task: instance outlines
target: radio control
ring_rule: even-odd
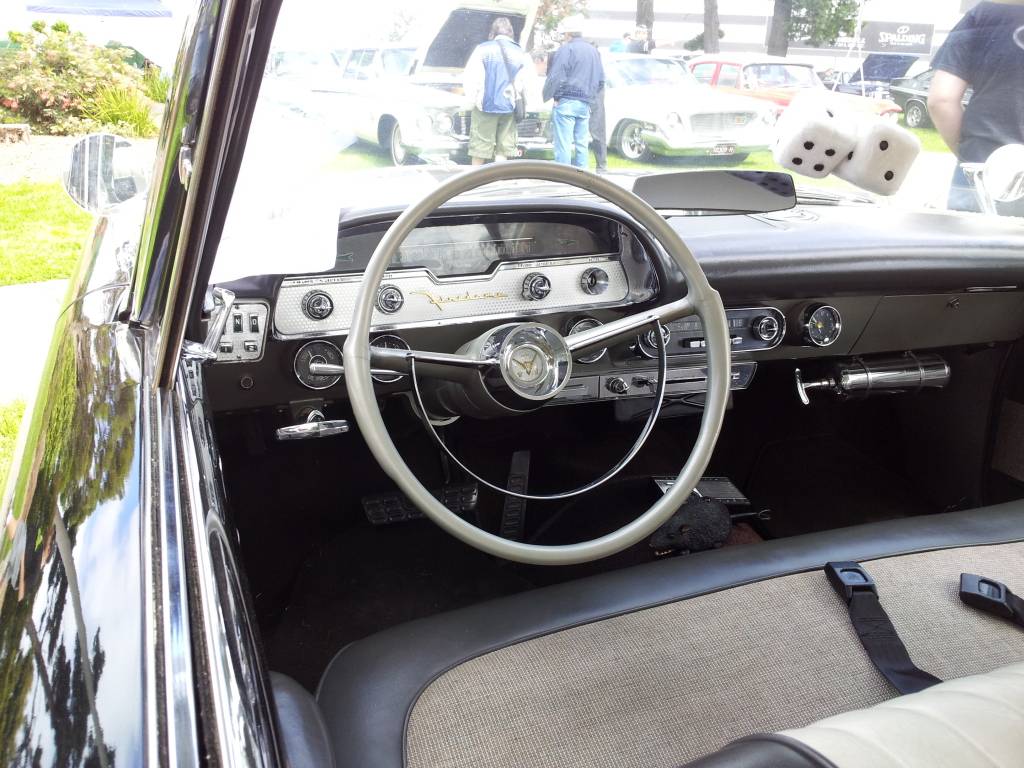
[[[615,395],[624,395],[628,393],[631,385],[621,377],[613,377],[606,382],[606,388]]]
[[[301,306],[303,312],[309,319],[318,321],[323,320],[332,314],[334,307],[333,301],[327,293],[315,290],[308,293],[303,297]]]
[[[551,283],[548,277],[543,274],[538,272],[528,274],[524,279],[522,291],[523,298],[530,301],[542,300],[548,296],[551,290]]]
[[[778,321],[774,316],[766,315],[756,318],[753,324],[753,330],[756,336],[762,341],[768,343],[772,343],[777,339],[781,329]]]

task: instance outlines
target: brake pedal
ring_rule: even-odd
[[[527,500],[511,496],[506,496],[503,505],[500,532],[500,537],[515,541],[521,541],[524,535]],[[529,450],[524,450],[513,453],[506,488],[511,491],[518,493],[526,493],[528,484],[531,454]]]
[[[384,525],[405,522],[410,520],[421,519],[424,515],[405,495],[399,492],[365,495],[361,501],[367,520],[374,525]],[[477,483],[449,484],[430,492],[450,510],[458,515],[463,516],[476,510],[479,492]]]

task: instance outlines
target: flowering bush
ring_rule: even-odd
[[[142,93],[142,72],[126,62],[127,50],[97,47],[89,43],[81,33],[70,31],[65,24],[58,22],[48,29],[40,22],[35,22],[29,32],[9,32],[11,44],[0,56],[0,122],[24,121],[40,132],[54,134],[73,134],[89,132],[104,127],[91,114],[94,101],[103,88],[115,87]]]

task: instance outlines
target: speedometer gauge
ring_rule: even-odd
[[[805,339],[816,346],[823,347],[828,346],[835,342],[841,332],[842,324],[841,314],[834,307],[822,304],[812,305],[805,311],[804,332]]]
[[[341,375],[326,375],[314,374],[310,372],[310,365],[314,363],[325,363],[341,366],[343,362],[343,355],[337,346],[330,342],[324,341],[312,341],[302,346],[297,352],[293,365],[294,372],[300,383],[310,389],[319,390],[327,389],[338,383],[341,379]]]

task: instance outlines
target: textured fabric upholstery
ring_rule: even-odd
[[[872,707],[831,717],[800,729],[785,731],[782,735],[803,743],[841,768],[1009,768],[1024,765],[1024,664],[1016,664],[987,673],[944,682],[918,693],[905,696]]]
[[[407,719],[405,762],[411,768],[545,766],[676,766],[710,753],[741,736],[803,726],[825,717],[887,701],[897,694],[870,663],[852,628],[846,610],[819,570],[771,579],[609,618],[524,641],[472,659],[442,674],[424,689]],[[865,563],[878,585],[882,603],[918,665],[946,680],[986,672],[1024,658],[1024,640],[1018,627],[964,606],[956,596],[960,571],[988,574],[1012,585],[1024,584],[1024,544],[1015,543],[924,552]]]

